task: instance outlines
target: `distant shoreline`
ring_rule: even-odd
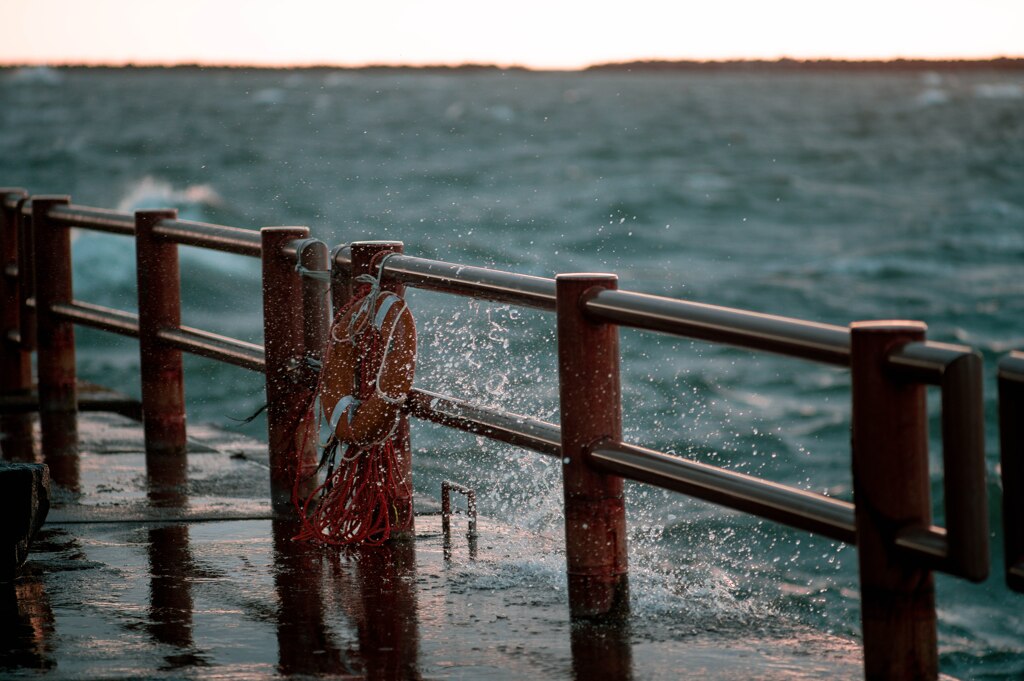
[[[687,60],[644,60],[595,64],[579,69],[545,69],[520,66],[502,66],[494,64],[424,65],[376,64],[357,66],[318,64],[288,66],[211,64],[186,63],[165,65],[153,64],[90,64],[86,63],[54,64],[1,64],[0,70],[43,67],[61,70],[145,70],[272,71],[329,71],[383,73],[479,73],[483,72],[546,73],[566,73],[737,72],[791,73],[796,72],[858,72],[995,71],[1024,72],[1024,57],[1002,57],[990,59],[917,59],[861,60],[822,59],[806,60],[790,59],[764,60],[760,59],[707,61]]]

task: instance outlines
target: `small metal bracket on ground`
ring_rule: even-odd
[[[452,515],[451,498],[451,492],[454,491],[465,495],[467,500],[468,531],[466,535],[468,540],[469,555],[471,559],[477,558],[477,519],[476,496],[475,491],[469,488],[450,481],[443,481],[441,493],[442,501],[442,523],[444,560],[451,560],[452,551],[451,542],[451,523],[450,519]]]

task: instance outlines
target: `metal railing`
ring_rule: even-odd
[[[77,445],[77,382],[75,364],[74,325],[83,326],[138,339],[140,344],[141,401],[148,463],[183,460],[186,449],[185,411],[182,351],[266,374],[268,402],[268,431],[271,450],[271,493],[278,508],[287,506],[298,460],[302,466],[315,466],[314,439],[303,438],[292,406],[308,398],[311,381],[304,360],[306,343],[302,333],[316,324],[304,318],[304,298],[327,293],[324,286],[300,280],[295,271],[295,247],[310,234],[306,227],[269,227],[258,231],[180,220],[174,211],[138,211],[133,215],[71,204],[67,196],[28,196],[23,190],[0,191],[0,220],[2,251],[3,350],[0,354],[0,394],[30,394],[32,387],[30,352],[37,351],[38,405],[43,452],[50,458],[74,455]],[[266,347],[181,324],[178,247],[183,245],[257,258],[262,260]],[[74,299],[73,294],[70,228],[134,237],[137,266],[138,314]],[[23,417],[3,417],[8,449],[31,447],[31,429]],[[326,267],[326,249],[308,249],[309,265]],[[293,454],[300,446],[305,449],[302,458]],[[175,466],[162,465],[160,470],[176,470]]]
[[[405,286],[556,312],[560,377],[560,425],[473,404],[456,397],[414,388],[405,404],[407,414],[563,459],[570,610],[577,617],[618,618],[629,608],[623,478],[651,484],[858,546],[867,675],[882,678],[933,677],[937,674],[933,569],[979,582],[988,574],[988,545],[980,355],[968,348],[926,341],[924,324],[903,321],[861,322],[842,327],[618,290],[614,274],[571,274],[549,279],[406,256],[400,242],[359,242],[331,251],[300,227],[263,228],[260,232],[179,220],[173,211],[138,211],[134,216],[70,204],[66,197],[28,197],[21,191],[2,194],[3,351],[3,392],[31,388],[27,353],[37,348],[40,416],[46,456],[73,454],[75,441],[74,324],[139,338],[147,462],[184,457],[185,445],[181,352],[189,352],[266,374],[272,497],[278,507],[286,503],[298,467],[315,467],[313,424],[292,406],[307,403],[314,382],[308,359],[316,359],[325,341],[328,317],[325,272],[329,267],[331,299],[336,310],[351,297],[353,277],[369,272],[381,253],[393,253],[383,264],[383,285],[400,293]],[[620,325],[850,368],[852,374],[854,503],[779,484],[622,441],[618,335]],[[262,258],[265,347],[181,325],[177,249],[179,244]],[[106,308],[72,298],[69,227],[135,236],[140,314]],[[1024,357],[1015,355],[1001,366],[1008,579],[1020,589],[1024,550],[1021,522],[1020,424],[1011,415],[1020,413]],[[946,528],[931,524],[925,386],[941,387]],[[398,433],[406,475],[411,473],[408,422],[404,418]]]

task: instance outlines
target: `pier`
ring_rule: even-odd
[[[780,667],[755,643],[745,648],[754,667],[727,668],[727,652],[736,645],[674,642],[672,628],[641,656],[631,653],[624,479],[664,488],[856,546],[860,570],[864,675],[871,679],[938,678],[934,571],[973,581],[988,579],[989,559],[981,357],[968,347],[928,341],[922,321],[860,320],[843,327],[620,290],[614,274],[570,273],[544,278],[415,257],[394,241],[359,242],[333,247],[313,238],[306,227],[266,227],[258,231],[179,220],[173,210],[122,213],[75,205],[69,198],[2,189],[0,229],[2,256],[0,386],[4,459],[44,461],[59,488],[81,492],[75,503],[55,504],[48,525],[82,528],[79,541],[125,547],[128,524],[146,524],[150,559],[136,577],[150,580],[153,637],[187,653],[198,646],[193,626],[165,613],[190,612],[199,599],[190,555],[175,555],[173,536],[208,523],[230,523],[210,545],[245,536],[261,548],[210,578],[245,591],[237,576],[256,560],[272,563],[276,592],[280,673],[342,673],[338,643],[321,640],[324,628],[308,617],[319,608],[358,608],[360,665],[349,676],[415,679],[419,669],[442,669],[444,631],[458,631],[451,599],[443,627],[416,610],[438,579],[451,594],[452,576],[444,571],[443,521],[430,501],[417,499],[401,513],[418,514],[412,536],[332,562],[324,553],[289,541],[290,498],[297,467],[312,471],[318,457],[312,423],[297,417],[293,405],[310,401],[330,316],[351,297],[353,277],[366,274],[382,252],[392,254],[381,268],[384,285],[397,293],[412,287],[547,311],[558,334],[560,424],[479,406],[423,387],[411,391],[398,434],[407,475],[413,471],[408,418],[423,419],[534,451],[563,462],[565,543],[567,598],[542,605],[546,622],[517,644],[534,615],[482,598],[482,611],[461,610],[468,622],[488,612],[497,628],[474,627],[490,649],[513,646],[506,655],[477,655],[460,643],[449,663],[478,671],[538,658],[534,647],[544,631],[561,637],[552,658],[579,678],[648,678],[644,664],[693,669],[705,653],[709,676],[793,675],[799,650],[776,640]],[[851,373],[853,502],[842,500],[660,452],[622,438],[618,334],[622,326],[847,368]],[[181,324],[178,253],[183,244],[261,260],[264,344],[249,343]],[[186,425],[182,352],[193,353],[266,375],[268,443],[226,443],[224,433],[196,431]],[[1024,353],[1010,353],[998,367],[1007,582],[1024,591],[1024,476],[1020,415],[1024,413]],[[94,305],[73,296],[71,228],[117,233],[133,241],[138,265],[138,314]],[[83,326],[139,339],[141,405],[80,385],[76,375],[74,327]],[[928,385],[941,393],[945,527],[932,524],[925,401]],[[121,433],[132,472],[107,505],[109,467],[100,458]],[[501,525],[480,522],[478,546],[503,546]],[[65,550],[43,539],[41,564],[59,565]],[[316,584],[347,582],[347,590],[318,593]],[[854,656],[831,660],[845,674]],[[502,669],[511,679],[534,671]]]

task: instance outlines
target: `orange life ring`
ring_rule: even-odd
[[[323,377],[320,399],[322,413],[340,442],[366,447],[381,443],[392,435],[398,423],[402,406],[413,383],[416,358],[416,331],[414,319],[404,300],[396,294],[374,287],[367,295],[353,300],[331,327],[329,344],[323,363]]]

